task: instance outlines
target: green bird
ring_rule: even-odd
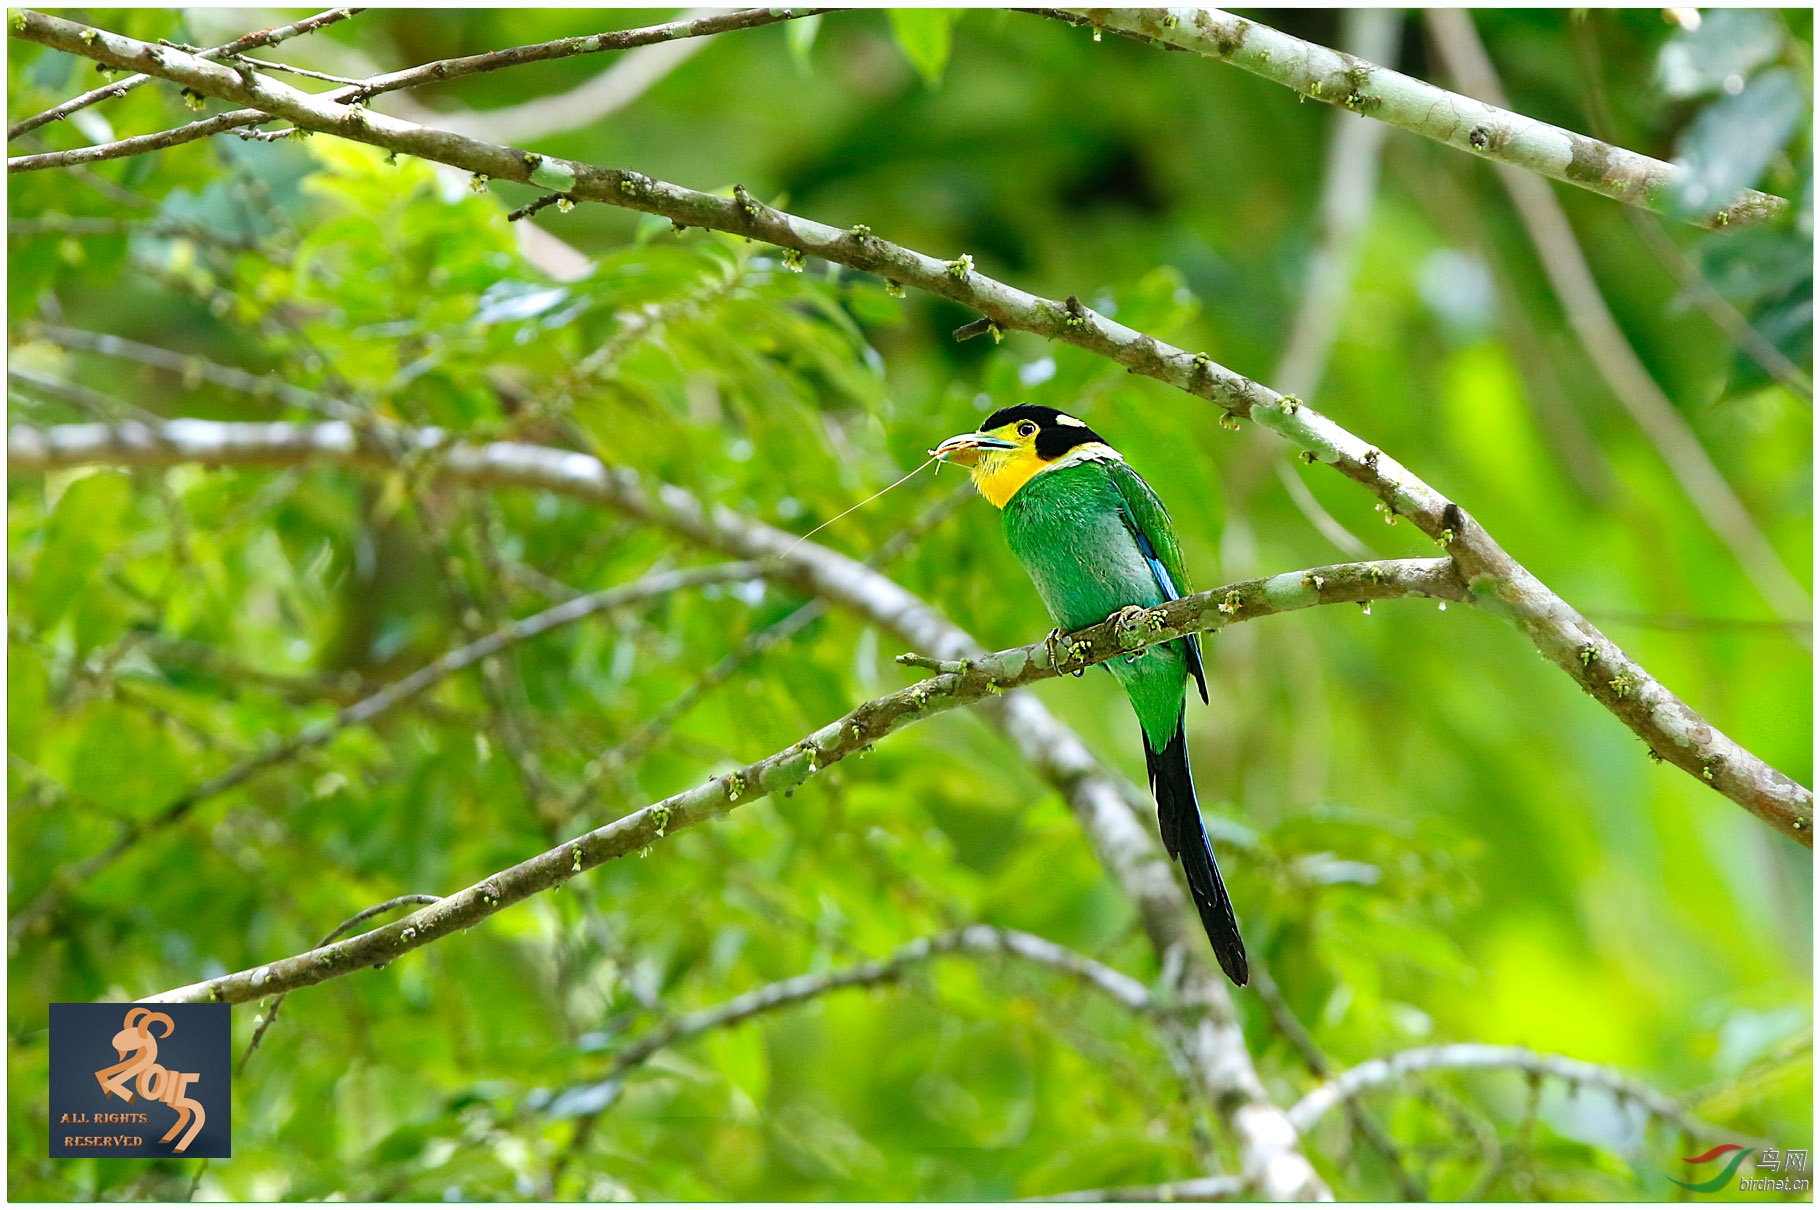
[[[1165,507],[1149,484],[1085,422],[1047,406],[1022,405],[997,410],[974,432],[952,436],[931,453],[940,460],[968,467],[975,486],[1002,514],[1006,539],[1060,628],[1075,631],[1132,607],[1151,608],[1191,592],[1182,553]],[[1140,724],[1161,836],[1171,857],[1183,863],[1203,925],[1222,968],[1236,986],[1247,983],[1248,965],[1243,941],[1198,807],[1185,740],[1184,723],[1187,679],[1194,677],[1204,702],[1208,697],[1197,636],[1147,647],[1138,657],[1105,665],[1125,689]]]

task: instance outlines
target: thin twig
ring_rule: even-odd
[[[29,323],[21,329],[27,339],[42,339],[61,348],[93,352],[176,373],[187,382],[203,382],[336,419],[370,422],[373,414],[355,404],[290,384],[278,370],[258,374],[220,364],[199,355],[188,355],[103,333],[96,333],[49,324]]]
[[[331,943],[365,921],[407,904],[420,905],[437,903],[441,897],[432,894],[415,893],[398,896],[358,912],[335,927],[317,943],[317,948]],[[267,1031],[276,1020],[287,994],[279,993],[262,1015],[236,1069],[236,1076],[243,1075],[248,1062],[261,1043]]]
[[[492,876],[395,925],[253,971],[243,971],[164,993],[158,999],[236,1002],[349,974],[391,947],[403,952],[473,924],[531,895],[554,888],[584,870],[656,843],[672,833],[721,816],[737,807],[801,785],[826,768],[923,719],[1107,661],[1189,634],[1289,611],[1318,606],[1410,597],[1464,600],[1467,593],[1444,558],[1335,565],[1199,592],[1150,611],[1139,628],[1121,615],[1060,637],[975,657],[962,672],[943,673],[868,702],[769,757],[633,813]],[[407,691],[407,682],[430,683],[457,652],[388,689],[396,697]],[[461,650],[468,663],[503,646],[503,632]],[[535,616],[543,620],[579,603],[571,603]],[[558,623],[541,621],[540,631]]]
[[[228,233],[168,219],[138,220],[109,217],[71,216],[50,214],[27,218],[10,218],[7,223],[8,234],[14,236],[58,235],[67,236],[147,236],[161,238],[182,238],[193,242],[210,244],[236,251],[262,252],[271,255],[282,255]]]
[[[1304,289],[1284,348],[1271,379],[1286,394],[1310,399],[1318,394],[1352,289],[1359,246],[1375,206],[1382,152],[1390,127],[1340,110],[1333,115],[1320,201],[1321,239],[1310,258]],[[1402,9],[1363,9],[1342,13],[1342,40],[1347,52],[1372,61],[1395,62],[1403,17]],[[1369,557],[1369,547],[1323,508],[1284,455],[1273,457],[1275,473],[1294,504],[1321,534],[1351,559]]]
[[[757,27],[824,12],[820,9],[750,9],[648,27],[554,40],[470,56],[441,60],[382,75],[322,96],[327,102],[364,102],[377,95],[520,65],[579,55],[606,52]],[[242,109],[166,131],[73,150],[9,158],[8,173],[63,167],[137,155],[172,147],[248,125],[257,125],[271,119],[258,109]]]
[[[244,51],[267,47],[347,19],[364,10],[355,7],[329,10],[290,25],[251,33],[233,41],[198,53],[199,58],[215,60],[234,57]],[[136,74],[85,93],[10,126],[7,135],[8,142],[44,125],[67,118],[74,113],[106,99],[120,97],[148,82],[153,76]]]

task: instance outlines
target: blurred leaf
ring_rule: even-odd
[[[1657,60],[1657,79],[1664,92],[1675,98],[1689,98],[1717,91],[1734,92],[1744,84],[1745,78],[1753,69],[1775,57],[1781,50],[1784,34],[1779,22],[1768,11],[1740,8],[1715,8],[1704,11],[1698,29],[1680,31],[1663,44]]]
[[[896,8],[888,10],[891,26],[899,48],[915,68],[928,88],[933,89],[940,84],[951,50],[953,25],[964,10],[935,8],[907,9]]]
[[[788,22],[786,29],[786,43],[799,72],[806,75],[812,71],[811,54],[822,20],[822,14],[818,13]]]
[[[1676,163],[1688,171],[1674,202],[1684,214],[1698,214],[1729,204],[1739,191],[1755,182],[1774,155],[1787,143],[1808,106],[1806,94],[1792,72],[1776,67],[1753,77],[1737,95],[1726,95],[1703,109],[1679,140]]]
[[[34,627],[43,632],[60,619],[78,593],[88,588],[103,559],[118,541],[118,531],[130,504],[130,485],[127,476],[111,471],[102,471],[80,478],[66,488],[51,518],[45,534],[45,549],[31,579]]]

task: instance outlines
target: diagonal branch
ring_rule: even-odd
[[[341,8],[329,10],[289,25],[255,32],[216,47],[198,52],[198,58],[218,60],[234,57],[248,51],[269,47],[353,17],[363,10],[356,8]],[[121,97],[154,78],[144,74],[135,75],[104,85],[9,126],[7,133],[8,142],[42,126],[65,119],[74,113],[107,99]]]
[[[253,970],[234,973],[160,994],[154,1000],[234,1002],[321,983],[473,926],[510,905],[560,885],[585,870],[659,842],[673,832],[725,815],[735,808],[802,785],[823,770],[918,721],[1118,658],[1129,658],[1154,644],[1248,620],[1315,606],[1410,597],[1463,600],[1467,594],[1445,558],[1334,565],[1206,590],[1141,613],[1135,621],[1120,615],[1060,637],[957,661],[940,661],[941,671],[908,687],[874,699],[768,757],[621,818],[498,873],[392,925]]]
[[[1486,159],[1520,168],[1635,206],[1678,217],[1674,203],[1683,168],[1433,86],[1365,60],[1303,40],[1219,9],[1146,9],[1022,10],[1102,29],[1223,61],[1321,102],[1348,108],[1390,125]],[[1693,221],[1714,228],[1769,221],[1788,213],[1787,200],[1747,188],[1727,206]]]
[[[1654,1116],[1695,1137],[1736,1139],[1736,1131],[1710,1124],[1688,1113],[1678,1101],[1609,1067],[1557,1055],[1540,1054],[1526,1048],[1475,1043],[1460,1043],[1413,1049],[1361,1063],[1304,1095],[1289,1111],[1290,1120],[1304,1133],[1336,1106],[1369,1089],[1431,1070],[1502,1069],[1521,1071],[1537,1078],[1552,1077],[1567,1081],[1571,1086],[1588,1085],[1607,1089],[1617,1098],[1636,1102]]]
[[[741,562],[653,574],[633,583],[580,596],[510,624],[454,650],[358,702],[338,710],[332,718],[303,729],[285,741],[245,759],[187,791],[147,818],[128,823],[109,847],[58,870],[42,891],[8,920],[9,936],[16,939],[48,917],[72,890],[146,838],[181,822],[200,804],[240,786],[259,773],[323,745],[348,728],[365,723],[452,675],[509,647],[596,613],[699,585],[753,577],[761,570],[755,563]]]
[[[1464,510],[1388,456],[1316,411],[1212,362],[1098,315],[1072,297],[1061,303],[1028,294],[976,272],[969,255],[945,262],[874,237],[864,226],[845,231],[775,210],[736,186],[732,199],[701,193],[625,170],[603,168],[497,146],[323,100],[249,71],[244,76],[188,55],[26,10],[13,15],[13,34],[127,69],[143,68],[209,95],[251,104],[308,128],[467,169],[479,175],[542,185],[574,197],[667,216],[674,222],[723,230],[814,255],[945,297],[978,311],[1002,329],[1024,330],[1077,345],[1253,420],[1301,447],[1305,458],[1326,463],[1371,490],[1393,517],[1407,517],[1449,551],[1480,602],[1517,625],[1546,657],[1646,741],[1652,753],[1698,778],[1811,849],[1811,793],[1715,730],[1505,551]]]
[[[1538,255],[1551,286],[1581,344],[1610,389],[1663,459],[1710,530],[1721,540],[1777,615],[1802,617],[1812,613],[1812,601],[1714,463],[1690,425],[1649,372],[1610,311],[1562,205],[1545,183],[1516,168],[1501,164],[1499,174]],[[1467,90],[1502,102],[1502,86],[1466,9],[1429,10],[1427,21],[1448,73]]]
[[[519,65],[580,55],[616,51],[752,28],[821,13],[820,9],[760,9],[713,15],[642,28],[573,37],[429,63],[375,77],[321,96],[327,101],[362,103],[373,96]],[[258,108],[237,110],[170,130],[73,150],[9,158],[8,173],[63,167],[148,153],[268,121],[270,116]],[[14,34],[20,33],[22,16],[13,20]],[[147,76],[171,78],[154,69]]]
[[[318,947],[332,942],[366,921],[402,906],[433,904],[441,898],[437,894],[411,893],[398,896],[364,909],[340,923],[317,943]],[[278,994],[257,1021],[255,1030],[236,1067],[235,1076],[243,1075],[248,1062],[262,1042],[265,1035],[277,1018],[286,996]]]

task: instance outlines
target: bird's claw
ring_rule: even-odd
[[[1149,611],[1143,606],[1134,604],[1124,607],[1111,616],[1120,645],[1125,648],[1140,647],[1144,641],[1144,632],[1150,628]],[[1144,650],[1138,650],[1127,656],[1127,663],[1132,662],[1141,657]]]

